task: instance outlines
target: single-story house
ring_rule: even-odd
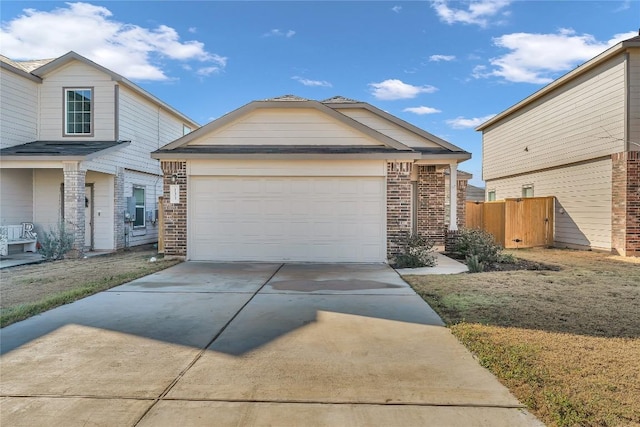
[[[151,157],[160,160],[164,176],[164,255],[184,257],[189,260],[360,262],[383,262],[399,253],[405,238],[413,232],[427,236],[443,246],[448,231],[455,231],[464,221],[465,179],[458,179],[457,164],[470,158],[470,153],[367,103],[341,97],[318,101],[287,95],[281,97],[252,102],[154,151]],[[449,189],[445,184],[445,171],[449,173]]]

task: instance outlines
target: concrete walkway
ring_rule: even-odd
[[[245,425],[312,426],[527,426],[542,425],[487,371],[480,367],[435,314],[389,266],[381,265],[183,263],[169,269],[48,312],[0,330],[1,369],[0,388],[0,425],[209,426]]]

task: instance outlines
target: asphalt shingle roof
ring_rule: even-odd
[[[0,150],[0,156],[4,157],[9,156],[85,156],[110,148],[129,141],[75,141],[71,142],[63,141],[34,141],[25,144],[4,148]]]

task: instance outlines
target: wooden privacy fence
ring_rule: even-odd
[[[512,198],[499,201],[485,202],[466,202],[466,227],[482,229],[492,234],[495,238],[496,242],[506,248],[521,248],[553,245],[554,237],[554,207],[555,197]]]

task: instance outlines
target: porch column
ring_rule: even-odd
[[[454,231],[458,230],[457,222],[457,162],[452,162],[449,167],[450,169],[450,189],[449,206],[450,210],[449,215],[450,222],[449,227],[449,231]]]
[[[86,170],[82,169],[80,162],[63,162],[64,186],[64,217],[66,230],[74,235],[74,242],[73,247],[76,256],[80,256],[84,252],[85,234],[85,186]]]
[[[114,249],[121,249],[125,247],[125,231],[124,214],[126,209],[125,186],[125,173],[123,167],[116,167],[116,171],[114,177],[114,228]]]

